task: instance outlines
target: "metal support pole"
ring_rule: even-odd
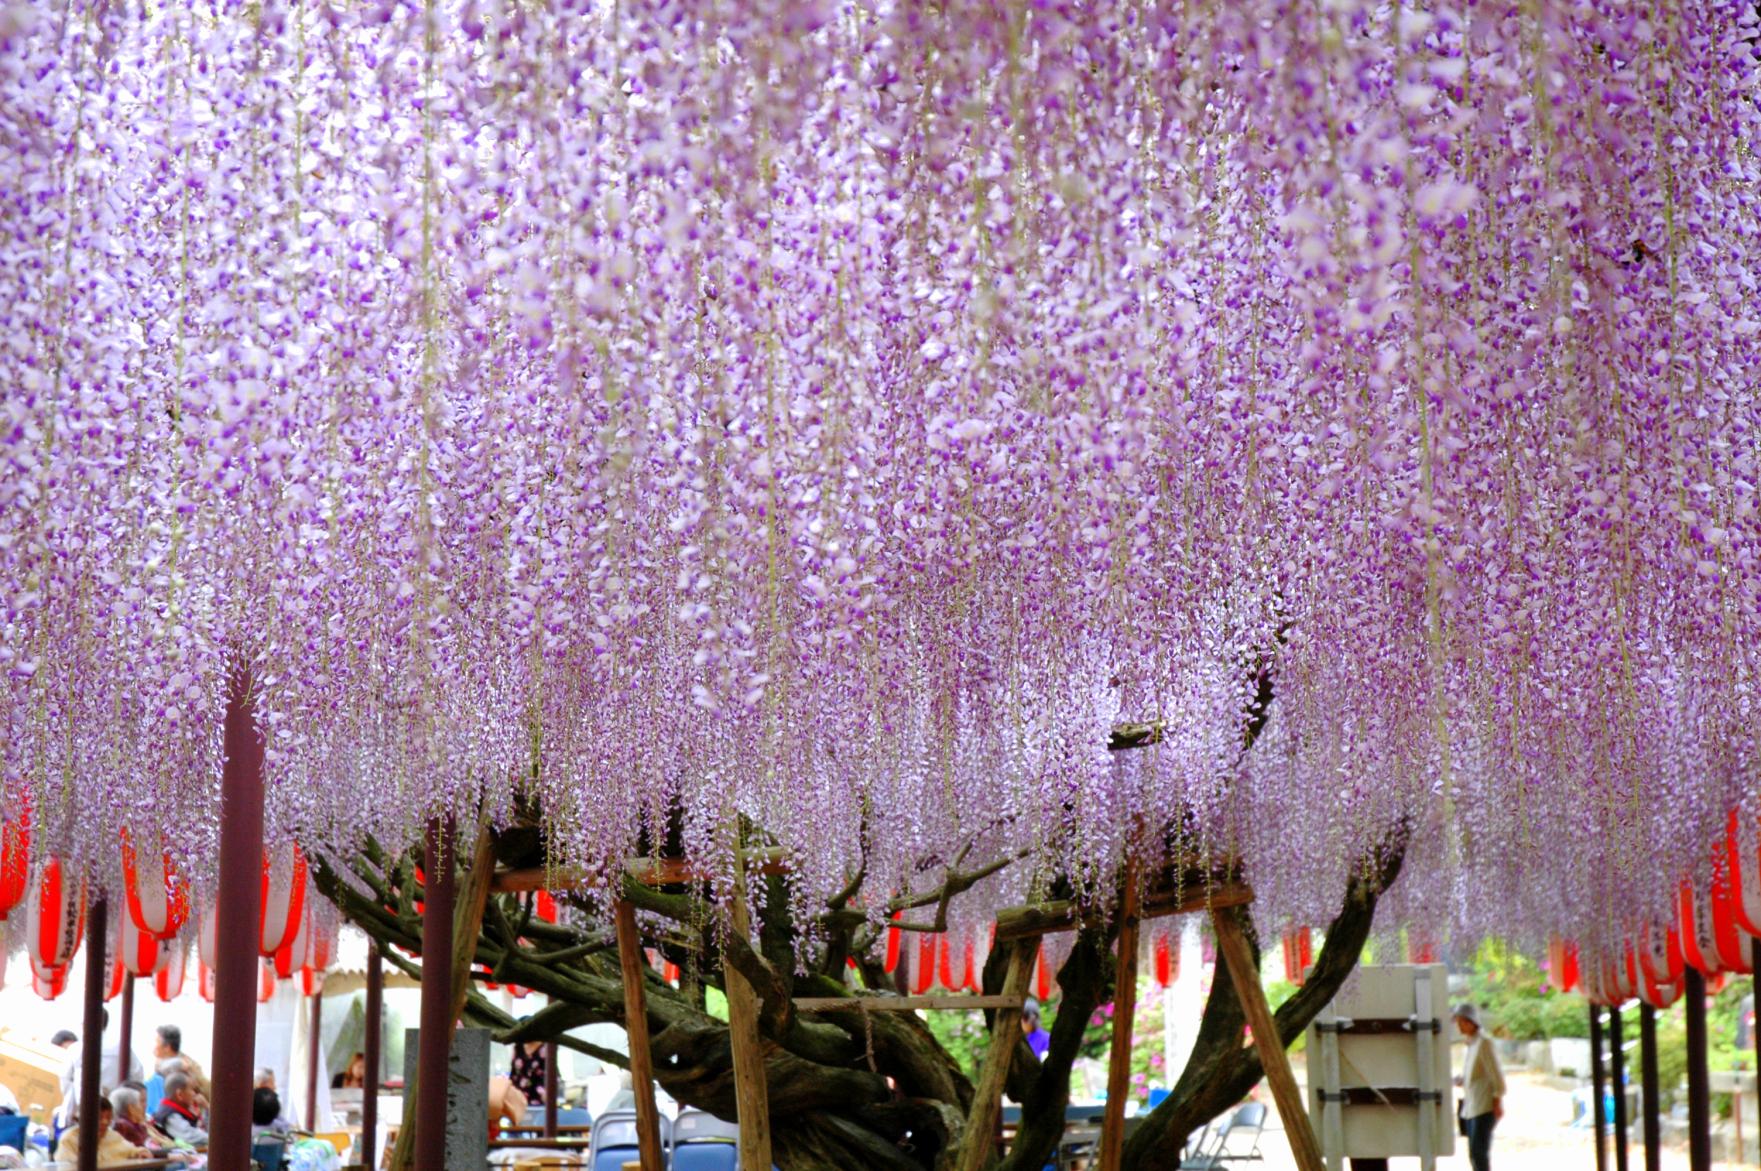
[[[317,1099],[319,1087],[319,1065],[321,1054],[320,1036],[321,1020],[321,995],[315,992],[310,998],[310,1027],[306,1092],[306,1118],[305,1129],[314,1133],[317,1129]]]
[[[558,1056],[558,1046],[554,1041],[545,1045],[544,1104],[544,1136],[548,1139],[558,1138],[559,1079],[557,1066]]]
[[[1589,1009],[1589,1036],[1591,1048],[1592,1118],[1595,1146],[1595,1171],[1607,1171],[1607,1145],[1606,1140],[1607,1120],[1605,1108],[1605,1087],[1601,1006],[1591,1002]]]
[[[439,1171],[446,1166],[447,1093],[453,1025],[451,975],[454,945],[453,937],[456,849],[450,818],[444,826],[438,817],[429,821],[424,866],[425,878],[422,943],[422,967],[417,1095],[413,1166],[419,1171]]]
[[[1661,1137],[1658,1063],[1655,1009],[1647,1003],[1640,1006],[1642,1121],[1646,1171],[1661,1171]]]
[[[133,1023],[136,976],[125,970],[120,998],[119,1047],[118,1056],[117,1085],[130,1080],[131,1044]]]
[[[83,1034],[81,1038],[80,1093],[78,1117],[79,1145],[77,1164],[78,1171],[95,1171],[98,1166],[100,1074],[104,1011],[102,1005],[106,982],[105,977],[107,939],[107,902],[101,893],[91,905],[87,924],[85,997],[83,1008]]]
[[[1610,1052],[1610,1077],[1614,1098],[1614,1162],[1616,1171],[1628,1171],[1629,1149],[1629,1132],[1626,1099],[1626,1084],[1624,1055],[1622,1050],[1623,1034],[1621,1009],[1617,1006],[1609,1010],[1608,1033]]]
[[[364,1015],[364,1045],[365,1075],[363,1087],[361,1153],[357,1161],[370,1171],[377,1169],[378,1094],[382,1076],[382,1025],[383,979],[382,961],[378,941],[370,941],[367,964]]]
[[[261,933],[261,891],[263,860],[263,742],[254,720],[253,684],[247,672],[234,670],[225,721],[216,915],[216,951],[213,1015],[216,1024],[212,1054],[209,1151],[210,1171],[249,1171]]]
[[[1690,1171],[1711,1171],[1710,1108],[1705,979],[1701,973],[1689,966],[1686,971],[1684,987],[1687,1063]]]

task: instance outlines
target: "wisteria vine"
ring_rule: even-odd
[[[1202,848],[1243,857],[1266,915],[1319,923],[1361,854],[1403,818],[1415,835],[1396,905],[1417,919],[1534,935],[1661,912],[1682,875],[1705,867],[1731,807],[1761,814],[1755,650],[1761,631],[1756,500],[1761,243],[1756,5],[1716,0],[1429,3],[1092,0],[1084,4],[327,2],[65,3],[0,7],[0,667],[5,668],[4,785],[68,857],[112,867],[119,827],[159,831],[199,881],[212,874],[221,715],[230,665],[251,664],[268,742],[274,834],[410,842],[428,813],[536,793],[568,863],[613,864],[674,806],[693,854],[732,866],[732,826],[753,825],[791,854],[798,897],[822,901],[862,859],[874,890],[917,887],[974,832],[1037,851],[995,895],[1013,899],[1051,872],[1110,877],[1135,826],[1180,816]],[[1263,664],[1276,680],[1270,720],[1245,757],[1242,734]],[[1154,747],[1109,754],[1119,721],[1161,721]]]

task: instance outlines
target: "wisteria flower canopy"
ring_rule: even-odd
[[[410,843],[429,814],[536,794],[562,862],[604,867],[636,851],[642,825],[678,808],[692,853],[731,864],[729,827],[743,820],[789,853],[800,897],[823,898],[865,854],[872,889],[911,887],[972,834],[1038,850],[1001,898],[1047,872],[1110,876],[1132,825],[1181,821],[1193,842],[1243,859],[1264,914],[1314,919],[1335,904],[1345,870],[1403,819],[1415,835],[1397,906],[1469,930],[1529,933],[1663,911],[1683,876],[1703,875],[1732,808],[1757,815],[1758,403],[1761,340],[1756,7],[1747,3],[1024,3],[139,3],[65,1],[0,8],[0,270],[6,806],[34,808],[40,842],[105,874],[123,826],[160,835],[198,883],[211,880],[227,680],[248,667],[267,744],[271,836]],[[1112,727],[1160,720],[1158,744],[1110,754]],[[1263,673],[1273,699],[1263,735],[1240,750]]]

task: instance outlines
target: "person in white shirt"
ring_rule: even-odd
[[[1463,1090],[1460,1112],[1463,1132],[1468,1141],[1468,1153],[1472,1171],[1489,1171],[1489,1154],[1494,1127],[1503,1114],[1502,1100],[1506,1091],[1506,1083],[1492,1043],[1483,1033],[1477,1008],[1471,1004],[1462,1004],[1456,1008],[1453,1015],[1458,1030],[1467,1042],[1461,1074],[1456,1080]]]
[[[81,1082],[83,1047],[76,1043],[68,1046],[72,1056],[61,1076],[62,1102],[55,1115],[58,1129],[65,1130],[77,1124]],[[100,1093],[107,1098],[112,1090],[124,1081],[143,1081],[142,1066],[137,1056],[131,1050],[128,1078],[118,1077],[119,1045],[118,1041],[101,1045],[101,1065],[99,1077]],[[102,1010],[102,1025],[107,1030],[109,1021],[108,1010]]]

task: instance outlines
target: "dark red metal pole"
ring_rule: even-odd
[[[135,976],[125,970],[121,993],[119,1047],[117,1077],[117,1084],[130,1080],[131,1045],[134,1009]]]
[[[453,935],[455,844],[450,819],[444,824],[437,817],[429,822],[424,869],[425,875],[417,1100],[414,1145],[414,1171],[445,1171],[445,1153],[450,1050],[453,1029],[451,977],[453,950]]]
[[[1657,1049],[1655,1008],[1648,1004],[1642,1004],[1640,1010],[1641,1082],[1643,1098],[1642,1119],[1646,1171],[1661,1171],[1661,1139],[1659,1085],[1659,1069]]]
[[[559,1092],[557,1063],[558,1047],[554,1041],[545,1045],[544,1106],[544,1136],[548,1139],[555,1139],[558,1135],[558,1126],[557,1117]]]
[[[216,946],[211,1116],[208,1159],[209,1171],[250,1171],[251,1103],[253,1089],[258,979],[260,974],[261,896],[263,857],[263,743],[254,720],[253,684],[247,672],[235,668],[225,720],[216,920]]]
[[[370,941],[366,975],[364,1056],[365,1066],[361,1119],[361,1157],[356,1160],[370,1171],[377,1171],[377,1158],[378,1093],[381,1080],[381,1049],[383,982],[382,962],[377,941]]]
[[[101,893],[91,904],[86,929],[86,975],[80,1073],[78,1171],[96,1171],[99,1140],[99,1114],[101,1049],[104,1020],[102,1003],[106,984],[107,902]]]
[[[1610,1007],[1607,1033],[1610,1047],[1610,1079],[1614,1094],[1613,1113],[1614,1136],[1613,1141],[1615,1171],[1629,1171],[1629,1131],[1626,1102],[1626,1084],[1621,1007]]]
[[[1592,1099],[1591,1109],[1594,1132],[1596,1171],[1607,1171],[1607,1141],[1606,1136],[1607,1122],[1604,1092],[1605,1082],[1604,1075],[1601,1006],[1592,1002],[1589,1006],[1589,1036],[1591,1048],[1590,1063]]]
[[[1685,1009],[1689,1131],[1689,1171],[1711,1171],[1710,1101],[1705,977],[1690,965],[1686,971],[1683,997]]]
[[[306,1130],[315,1132],[317,1128],[317,1112],[316,1105],[319,1086],[319,1062],[321,1054],[320,1036],[321,1020],[321,994],[316,992],[310,998],[310,1027],[306,1097]]]

